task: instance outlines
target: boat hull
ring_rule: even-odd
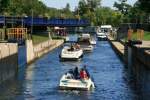
[[[81,88],[75,87],[71,87],[59,86],[59,89],[62,90],[77,90],[84,91],[88,91],[88,88]]]
[[[60,61],[76,61],[81,60],[82,57],[83,59],[83,54],[78,58],[69,58],[61,57],[61,55],[59,55]]]
[[[83,80],[81,79],[76,79],[78,80],[71,78],[72,79],[69,78],[68,80],[67,75],[63,75],[60,81],[59,88],[59,89],[64,90],[92,90],[90,89],[95,88],[95,86],[92,80],[91,79],[91,78]]]
[[[65,60],[77,60],[83,57],[83,50],[81,49],[70,50],[70,47],[67,46],[63,48],[59,56],[59,57],[62,61]]]
[[[107,41],[107,37],[98,37],[96,38],[100,41]]]

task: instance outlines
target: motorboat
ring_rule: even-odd
[[[93,49],[93,44],[92,46],[90,39],[91,41],[90,36],[90,34],[83,34],[79,36],[78,39],[78,43],[81,47],[83,50],[84,51],[91,51],[89,52],[93,51],[94,47]]]
[[[63,75],[62,76],[60,80],[59,87],[59,89],[64,90],[90,90],[94,88],[95,88],[95,86],[93,80],[91,78],[85,79],[74,79],[73,76],[74,75],[72,75],[68,72]]]
[[[107,35],[103,32],[98,32],[97,35],[98,40],[107,40]]]
[[[96,45],[96,41],[93,37],[92,39],[91,37],[90,44],[95,45]]]
[[[64,38],[66,42],[69,41],[69,36],[65,36]]]
[[[60,57],[61,60],[76,60],[80,59],[83,55],[83,51],[79,46],[78,48],[72,45],[70,46],[64,46],[64,47],[61,52]]]
[[[90,52],[92,52],[94,48],[92,45],[89,45],[81,44],[81,49],[82,47],[83,51]]]

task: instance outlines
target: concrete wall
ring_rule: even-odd
[[[54,49],[62,44],[63,44],[64,40],[49,40],[39,44],[35,45],[33,45],[32,40],[27,40],[26,43],[26,47],[27,51],[26,49],[27,53],[27,63],[30,63],[37,58],[41,57],[43,55]]]
[[[0,83],[4,81],[9,79],[17,74],[18,66],[18,45],[14,43],[0,43]]]
[[[140,87],[141,92],[142,96],[142,98],[140,99],[149,100],[150,94],[150,85],[149,87],[150,81],[150,53],[146,53],[145,49],[135,47],[133,48],[132,49],[133,55],[132,53],[133,59],[132,57],[133,61],[133,70],[135,77],[137,81],[137,83]]]
[[[5,34],[4,29],[0,29],[0,40],[2,40],[2,42],[5,38]]]

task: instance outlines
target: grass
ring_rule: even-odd
[[[33,43],[34,44],[38,44],[42,42],[47,41],[49,39],[48,34],[34,34],[32,35]]]
[[[150,41],[150,32],[145,32],[144,35],[144,40],[146,40]]]
[[[45,33],[39,34],[40,33],[36,34],[38,33],[32,35],[33,43],[34,44],[38,44],[42,42],[47,41],[49,39],[48,34],[43,34]],[[52,39],[64,39],[64,37],[62,36],[52,36]]]
[[[143,38],[142,39],[142,40],[149,41],[150,41],[150,32],[145,31],[144,34]],[[132,35],[132,39],[131,37],[132,40],[137,40],[138,38],[137,37],[137,33],[135,31]],[[126,41],[127,41],[127,37],[123,39],[125,40]]]
[[[64,39],[64,37],[62,36],[52,36],[52,39]]]
[[[142,40],[150,41],[150,32],[145,32],[143,37]],[[134,40],[138,39],[136,31],[135,33],[133,33],[132,39]]]

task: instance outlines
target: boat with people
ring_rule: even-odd
[[[82,67],[79,73],[78,71],[78,67],[76,67],[73,71],[72,69],[67,72],[63,75],[62,76],[60,80],[59,87],[59,89],[64,90],[90,90],[94,88],[95,88],[95,87],[94,83],[89,74],[89,73],[85,67],[83,69]]]
[[[83,34],[79,36],[78,39],[78,44],[80,44],[82,49],[84,50],[82,51],[91,51],[89,52],[93,51],[93,48],[94,50],[92,43],[91,45],[91,41],[90,34]]]
[[[64,48],[62,50],[60,55],[59,55],[61,60],[77,60],[83,57],[83,51],[80,47],[80,44],[79,46],[76,42],[76,44],[71,44],[71,46],[64,46]]]
[[[107,40],[107,36],[112,32],[112,26],[110,25],[101,25],[100,29],[97,31],[97,36],[98,40]]]
[[[97,35],[98,40],[107,40],[107,35],[103,32],[98,32]]]

